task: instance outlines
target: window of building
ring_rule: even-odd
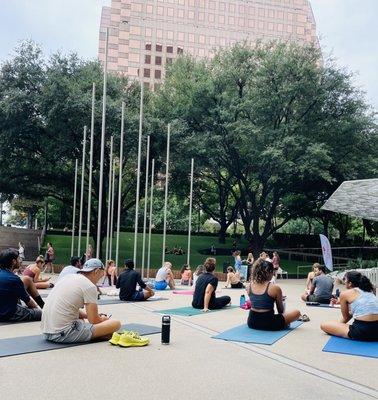
[[[183,54],[183,48],[179,46],[178,46],[177,50],[177,54]]]
[[[144,82],[144,89],[149,90],[150,88],[150,84],[148,82]]]
[[[144,71],[144,77],[146,78],[150,78],[150,70],[149,68],[145,68]]]
[[[160,89],[161,85],[161,83],[155,83],[154,86],[154,90],[157,91]]]
[[[151,28],[147,28],[146,26],[145,33],[146,37],[152,37],[152,30]]]
[[[153,12],[153,6],[151,5],[147,5],[146,8],[146,12],[150,14],[154,13]]]
[[[155,79],[161,79],[161,70],[155,70]]]
[[[156,56],[155,59],[155,65],[161,65],[162,63],[162,57],[160,56]]]
[[[223,15],[219,15],[218,19],[219,17],[219,23],[223,25],[225,22],[225,16]]]
[[[167,14],[168,16],[173,17],[174,13],[174,9],[170,7],[168,7],[167,10]]]
[[[199,21],[204,21],[205,14],[203,12],[199,12],[198,17]]]
[[[220,10],[223,11],[225,10],[225,3],[224,2],[220,2],[219,7]]]
[[[150,51],[151,51],[152,47],[151,43],[146,43],[145,48],[145,50]]]
[[[157,29],[156,32],[156,36],[158,39],[162,39],[163,37],[163,30],[161,29]]]
[[[157,8],[157,14],[161,16],[162,15],[164,14],[164,8],[159,6]]]
[[[209,22],[213,23],[215,20],[215,15],[211,13],[208,15]]]
[[[179,41],[184,41],[185,39],[185,34],[182,32],[178,32],[177,36]]]
[[[171,65],[173,62],[173,58],[166,58],[166,63],[167,65]]]
[[[166,51],[167,53],[172,54],[173,52],[173,46],[167,46]]]
[[[192,10],[188,11],[188,18],[190,19],[194,19],[194,11],[190,11]]]
[[[151,55],[145,55],[145,64],[151,64]]]
[[[162,52],[162,45],[160,44],[156,44],[156,51],[158,52]]]
[[[174,32],[172,31],[167,31],[166,34],[166,38],[169,40],[173,40],[174,36]]]

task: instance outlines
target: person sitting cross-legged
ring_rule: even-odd
[[[229,266],[228,268],[227,266],[227,281],[225,287],[226,288],[228,288],[230,286],[232,288],[244,288],[244,286],[242,282],[241,281],[240,273],[234,271],[233,267]]]
[[[169,285],[170,289],[174,290],[175,288],[174,276],[172,270],[172,264],[169,262],[164,262],[163,266],[157,271],[155,281],[155,290],[165,290]]]
[[[21,278],[13,273],[14,270],[19,268],[20,261],[17,249],[7,249],[0,252],[0,321],[12,322],[31,321],[41,321],[42,310],[38,306],[43,307],[44,303],[39,294],[30,276]],[[25,306],[18,303],[20,299],[25,303]]]
[[[378,300],[376,296],[376,289],[370,280],[359,272],[355,271],[348,271],[344,278],[347,290],[341,292],[339,300],[342,317],[341,321],[331,321],[322,323],[321,328],[325,333],[341,337],[362,341],[369,341],[378,342]],[[347,324],[353,317],[354,319],[353,324]]]
[[[282,292],[281,288],[275,284],[271,284],[271,280],[274,275],[274,267],[272,263],[261,258],[255,262],[252,272],[251,279],[251,284],[247,286],[247,292],[251,301],[251,308],[249,314],[247,323],[249,328],[259,330],[276,331],[281,330],[290,325],[290,323],[295,321],[300,317],[300,313],[297,309],[289,312],[284,312],[284,308]],[[276,304],[278,315],[274,311],[274,304]]]
[[[316,302],[324,304],[329,304],[331,300],[334,283],[332,278],[326,275],[326,270],[325,266],[319,265],[315,268],[315,277],[314,277],[311,285],[309,294],[305,293],[300,297],[304,301],[312,302]]]
[[[134,262],[130,259],[126,259],[125,264],[126,270],[120,274],[118,278],[116,287],[120,289],[119,296],[120,300],[125,301],[142,301],[146,300],[151,297],[155,294],[153,290],[147,286],[141,277],[140,273],[134,270]],[[141,290],[136,290],[138,284]]]
[[[85,263],[82,269],[75,274],[68,275],[57,284],[51,292],[46,301],[42,316],[42,331],[46,340],[59,343],[66,343],[87,342],[93,340],[105,340],[110,339],[113,333],[119,329],[121,325],[119,321],[109,319],[109,317],[98,313],[97,296],[97,289],[96,284],[104,275],[104,266],[100,259],[92,258]],[[84,323],[84,319],[88,319],[88,323]],[[85,311],[81,310],[85,306]]]
[[[68,275],[76,274],[81,268],[82,266],[80,257],[74,256],[70,258],[70,265],[63,268],[59,275],[58,280],[59,281]]]
[[[205,269],[205,273],[201,274],[197,279],[193,296],[192,307],[198,309],[203,309],[204,312],[215,309],[219,309],[223,308],[231,303],[231,298],[228,296],[223,296],[216,298],[215,294],[217,287],[218,283],[218,279],[213,273],[215,269],[216,264],[216,260],[213,258],[207,258],[204,264]]]

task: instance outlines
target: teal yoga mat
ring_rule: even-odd
[[[300,321],[296,321],[291,324],[289,328],[283,330],[277,331],[267,331],[251,329],[245,324],[233,328],[220,333],[212,338],[221,340],[248,343],[271,345],[291,332],[303,323]]]
[[[325,352],[337,353],[351,355],[366,357],[374,358],[378,358],[378,342],[366,342],[332,336],[328,341],[322,350]]]
[[[91,344],[97,342],[69,343],[64,343],[60,344],[46,341],[42,334],[41,335],[25,336],[13,338],[3,339],[0,340],[0,357],[6,357],[31,353],[46,351]],[[141,336],[160,333],[161,329],[158,327],[140,324],[126,324],[121,326],[121,330],[126,330],[138,332]]]
[[[187,307],[175,308],[163,310],[158,310],[154,311],[155,313],[171,315],[187,316],[200,315],[206,315],[206,314],[215,312],[219,311],[223,311],[229,309],[240,308],[237,306],[230,306],[232,307],[227,307],[217,310],[211,310],[207,313],[204,313],[202,309],[196,309],[192,307]]]

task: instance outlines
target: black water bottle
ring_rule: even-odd
[[[164,315],[162,318],[162,328],[161,343],[164,344],[168,345],[170,342],[170,329],[171,317],[168,315]]]

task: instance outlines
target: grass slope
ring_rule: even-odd
[[[232,265],[235,264],[231,255],[231,250],[234,239],[228,237],[225,244],[219,244],[217,237],[201,236],[191,236],[191,252],[190,263],[193,269],[204,261],[207,256],[199,253],[200,250],[209,249],[213,243],[216,248],[223,248],[230,249],[230,256],[216,256],[217,262],[217,270],[221,272],[224,262],[228,262]],[[45,239],[45,243],[52,242],[55,250],[57,264],[68,264],[71,250],[71,235],[47,235]],[[151,268],[161,267],[162,259],[162,242],[163,238],[162,234],[153,234],[151,241]],[[134,233],[129,233],[121,232],[120,237],[120,263],[126,258],[133,258],[133,253]],[[175,246],[182,247],[185,252],[187,251],[187,236],[167,234],[166,241],[167,246],[170,250]],[[180,269],[187,259],[187,255],[177,255],[167,254],[164,259],[173,263],[174,269]],[[297,265],[303,265],[303,262],[282,260],[282,267],[290,273],[295,273]],[[142,260],[142,245],[143,235],[138,233],[138,247],[137,266],[140,267]],[[81,254],[84,254],[86,240],[82,237],[81,244]],[[112,258],[115,258],[115,253],[116,239],[113,238],[112,249]],[[243,240],[238,243],[239,247],[247,248],[247,242]],[[77,247],[78,241],[76,237],[74,254],[77,255]],[[105,240],[103,243],[103,251],[105,254]],[[146,250],[145,265],[147,265],[147,252]],[[147,248],[147,238],[145,243]]]

